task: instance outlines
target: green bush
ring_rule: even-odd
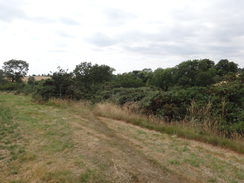
[[[36,87],[35,85],[34,93],[33,91],[32,97],[34,100],[35,101],[48,101],[50,98],[55,96],[55,88],[53,84],[53,80],[51,79],[46,79],[48,80],[44,80],[40,82],[39,83]]]

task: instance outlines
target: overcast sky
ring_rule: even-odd
[[[145,68],[155,69],[173,67],[185,60],[208,58],[216,62],[224,58],[239,64],[239,67],[244,67],[244,0],[101,0],[0,0],[0,67],[7,61],[11,59],[26,60],[30,65],[29,74],[46,74],[60,66],[71,71],[80,63],[86,61],[101,65],[105,64],[116,69],[117,74]]]

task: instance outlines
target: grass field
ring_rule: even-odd
[[[66,102],[62,101],[50,102],[46,104],[37,104],[32,102],[30,97],[6,94],[0,94],[0,183],[11,183],[48,182],[52,183],[107,182],[156,182],[218,182],[239,183],[244,182],[244,155],[233,151],[217,147],[201,142],[179,138],[174,135],[169,135],[146,129],[118,120],[98,116],[98,112],[94,113],[90,106],[83,103]]]
[[[52,77],[48,76],[34,76],[35,80],[37,81],[49,79]],[[24,82],[27,82],[29,77],[31,76],[25,76],[23,79]]]

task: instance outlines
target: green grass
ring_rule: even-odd
[[[88,169],[86,172],[81,175],[80,176],[79,181],[80,183],[93,182],[102,183],[106,183],[109,181],[107,181],[100,175],[94,170],[92,170]]]
[[[9,155],[6,155],[0,154],[0,159],[7,159],[11,161],[18,159],[18,157],[24,154],[25,152],[25,148],[18,144],[18,142],[21,138],[18,131],[18,124],[13,122],[13,118],[12,114],[13,112],[10,107],[9,107],[2,101],[1,100],[0,109],[0,149],[9,151]]]
[[[63,119],[61,111],[56,107],[44,105],[37,104],[32,102],[30,96],[5,95],[1,95],[0,102],[0,152],[5,152],[0,154],[0,160],[6,162],[6,167],[4,171],[10,176],[18,175],[23,163],[36,160],[39,157],[25,148],[28,146],[28,141],[25,140],[25,136],[35,136],[49,143],[45,143],[37,145],[37,150],[52,155],[53,153],[62,152],[67,149],[71,149],[73,146],[72,142],[70,139],[70,134],[71,132],[68,126],[66,119]],[[60,179],[56,180],[61,180],[63,175],[60,175]],[[46,175],[46,178],[50,177],[50,175]],[[47,111],[49,111],[49,115],[47,115]]]

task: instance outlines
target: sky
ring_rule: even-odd
[[[51,71],[57,71],[58,66],[73,72],[75,66],[83,62],[91,62],[92,64],[107,65],[115,69],[117,73],[130,72],[134,70],[165,68],[173,67],[184,61],[207,58],[217,62],[222,59],[227,59],[236,63],[242,68],[244,67],[244,25],[243,21],[244,15],[244,1],[240,0],[102,0],[0,0],[0,69],[4,62],[12,59],[23,60],[29,63],[29,74],[47,74]]]

